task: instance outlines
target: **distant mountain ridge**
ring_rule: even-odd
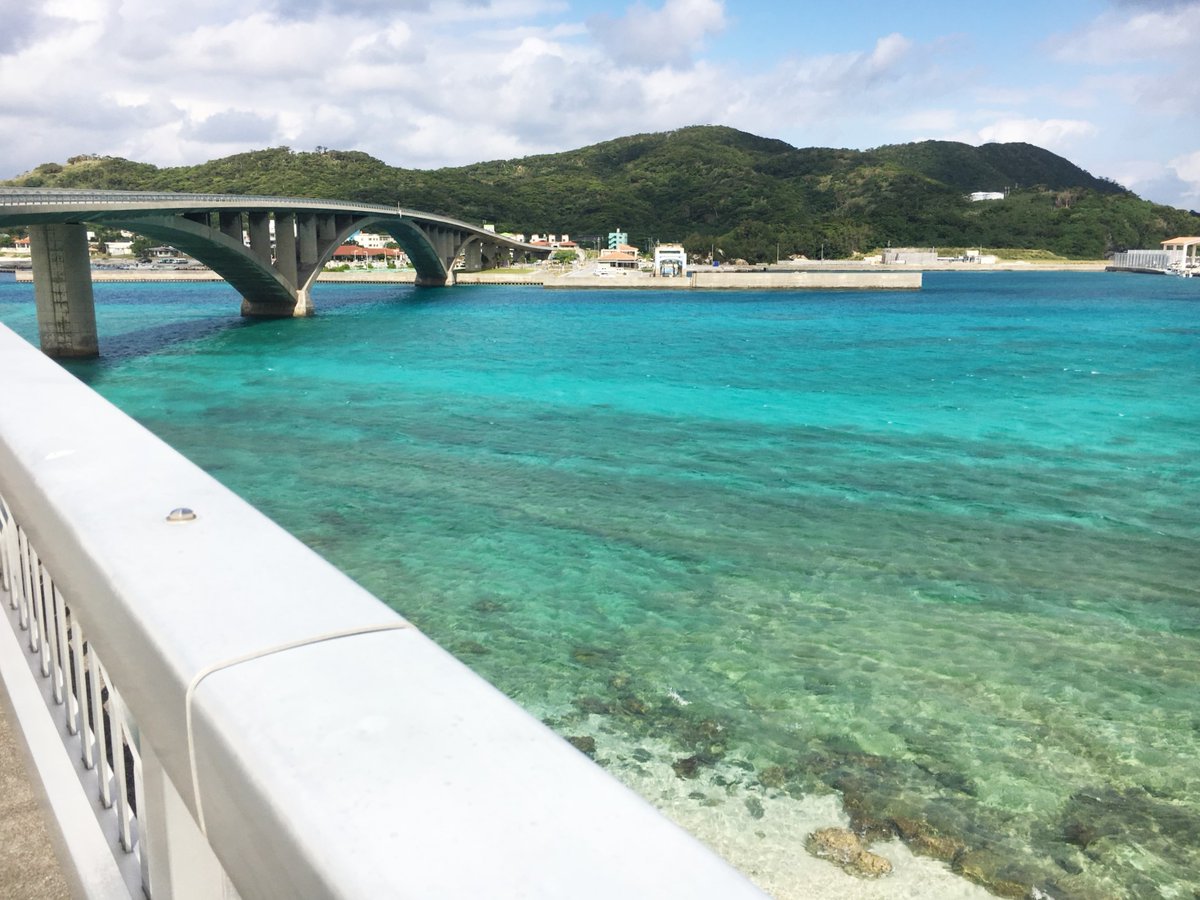
[[[1026,143],[971,145],[941,140],[887,146],[865,151],[799,147],[722,126],[697,126],[623,137],[570,151],[432,170],[397,168],[358,151],[295,152],[285,147],[243,153],[193,166],[165,168],[109,157],[74,157],[65,164],[46,163],[7,185],[270,194],[393,203],[497,225],[502,230],[602,235],[620,228],[642,247],[652,240],[683,240],[690,250],[760,261],[791,254],[844,256],[888,245],[1042,248],[1067,257],[1098,258],[1106,252],[1132,246],[1156,246],[1159,241],[1196,227],[1195,214],[1146,202],[1109,179],[1098,178],[1056,154]],[[965,196],[973,191],[1008,191],[1008,199],[973,203]]]
[[[956,142],[930,140],[916,143],[885,146],[872,151],[877,156],[968,193],[974,191],[997,191],[1033,186],[1042,186],[1051,190],[1082,188],[1113,194],[1127,192],[1114,181],[1096,177],[1062,157],[1034,145],[1022,142],[984,144],[978,147]]]

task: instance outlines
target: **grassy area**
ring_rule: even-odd
[[[1042,249],[1002,248],[984,248],[981,253],[994,255],[1003,260],[1035,262],[1064,262],[1079,261]]]
[[[1095,262],[1100,260],[1092,257],[1069,257],[1060,255],[1045,249],[970,247],[950,247],[936,246],[938,256],[950,257],[963,256],[968,250],[977,251],[984,256],[996,256],[1000,261],[1011,262],[1048,263],[1063,264],[1081,262]],[[882,249],[877,249],[865,255],[878,255],[882,253]]]

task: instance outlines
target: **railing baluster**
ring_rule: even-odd
[[[51,600],[52,612],[55,628],[54,639],[51,643],[54,666],[53,683],[53,696],[57,704],[64,704],[64,689],[67,685],[69,651],[67,637],[66,614],[66,606],[61,594],[51,578]]]
[[[52,580],[38,557],[35,568],[37,596],[36,612],[37,610],[41,643],[40,654],[41,673],[44,678],[50,678],[52,671],[53,657],[53,625],[50,614],[51,600],[53,589]]]
[[[108,681],[98,657],[93,652],[91,670],[94,674],[94,686],[92,698],[93,714],[95,718],[93,726],[96,737],[96,770],[99,777],[99,793],[102,804],[108,809],[113,805],[112,784],[113,767],[109,759],[109,753],[115,749],[110,718],[105,703],[104,694]]]
[[[97,691],[92,665],[91,647],[83,639],[83,651],[81,657],[82,686],[81,703],[82,759],[87,769],[93,769],[96,764],[96,748],[98,744],[98,730],[95,726],[95,705],[91,702]]]
[[[136,833],[134,846],[139,858],[141,881],[146,894],[150,894],[149,855],[146,842],[143,837],[147,832],[147,805],[145,795],[145,771],[142,758],[139,740],[129,742],[134,764],[134,797]]]
[[[18,626],[22,629],[27,627],[25,619],[23,603],[24,593],[24,560],[23,549],[24,536],[21,528],[17,525],[15,537],[13,541],[14,566],[13,571],[13,580],[11,590],[11,606],[18,611]]]
[[[101,693],[102,687],[98,670],[98,664],[92,647],[88,643],[85,647],[85,666],[87,699],[89,712],[88,721],[90,740],[86,742],[85,762],[89,768],[97,770],[101,784],[105,781],[104,768],[106,764]],[[101,796],[105,789],[102,785]]]
[[[11,515],[2,498],[0,498],[0,588],[11,593],[11,568],[12,564],[11,549],[11,542],[13,535],[13,525]],[[12,600],[10,595],[10,605]]]
[[[71,651],[70,656],[71,664],[70,675],[71,679],[68,718],[68,730],[71,735],[79,734],[81,744],[86,745],[88,741],[84,709],[83,701],[86,696],[85,676],[83,671],[84,661],[81,626],[72,613],[70,628]]]
[[[128,735],[123,706],[116,691],[110,685],[109,694],[109,718],[116,791],[115,800],[119,832],[122,847],[127,853],[133,850],[131,823],[133,815],[128,796],[129,790],[130,773],[127,768],[125,755]]]
[[[37,652],[36,629],[31,627],[31,612],[32,606],[31,595],[32,580],[28,539],[23,530],[19,530],[19,535],[21,542],[21,571],[23,583],[21,592],[19,621],[21,628],[32,632],[29,637],[29,647],[32,652]]]

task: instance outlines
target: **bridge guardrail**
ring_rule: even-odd
[[[132,896],[169,897],[342,897],[719,898],[762,897],[745,879],[439,648],[369,593],[0,325],[0,578],[27,666],[13,664],[14,641],[0,641],[0,669],[12,696],[28,694],[25,675],[46,697],[42,720],[29,713],[19,727],[26,738],[52,720],[63,741],[29,741],[48,795],[76,808],[88,791],[97,817],[85,835],[78,815],[51,802],[67,864],[84,896],[111,896],[115,865]],[[104,885],[96,885],[95,846],[113,850]]]
[[[164,192],[139,192],[79,189],[0,188],[0,206],[57,205],[124,205],[144,203],[158,204],[169,203],[191,203],[216,206],[225,204],[243,207],[247,205],[260,205],[283,209],[325,208],[385,215],[403,214],[404,210],[398,207],[314,198],[281,197],[262,195],[211,194]],[[419,210],[408,210],[410,215],[426,218],[442,219],[475,228],[467,223]]]

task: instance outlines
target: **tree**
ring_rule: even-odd
[[[150,250],[158,244],[151,239],[140,235],[134,238],[131,244],[131,253],[139,259],[148,259]]]

